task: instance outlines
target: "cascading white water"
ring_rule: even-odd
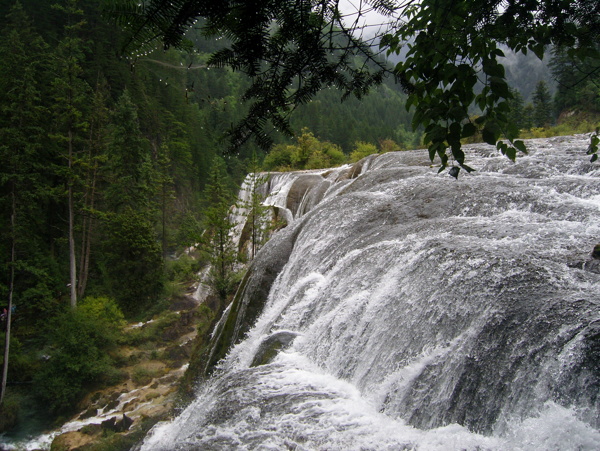
[[[364,165],[360,176],[352,178],[356,168],[279,176],[272,204],[289,210],[289,224],[258,253],[254,268],[267,268],[287,248],[286,261],[271,287],[261,314],[244,339],[233,347],[209,380],[199,387],[197,399],[173,421],[156,426],[141,447],[146,450],[198,449],[395,450],[401,449],[600,450],[600,271],[589,255],[600,238],[600,169],[584,154],[589,137],[577,136],[529,141],[530,153],[511,163],[486,145],[471,145],[466,155],[478,172],[453,179],[430,168],[423,151],[392,153],[377,157]],[[272,358],[261,361],[266,345],[283,336],[287,345]],[[297,183],[313,186],[291,197]]]

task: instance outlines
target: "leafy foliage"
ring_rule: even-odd
[[[78,310],[83,314],[98,321],[109,323],[111,328],[124,325],[125,319],[123,313],[114,299],[105,296],[93,297],[87,296],[89,297],[84,298],[78,307]]]
[[[70,310],[48,321],[46,332],[51,346],[47,360],[35,377],[35,390],[38,398],[51,412],[64,412],[73,408],[83,392],[84,388],[106,382],[115,374],[109,352],[115,345],[117,326],[106,317],[99,315],[92,309],[84,309]]]
[[[350,155],[350,159],[352,162],[356,162],[369,155],[378,153],[378,150],[376,146],[370,143],[362,142],[355,142],[355,147]]]
[[[283,171],[301,169],[313,169],[333,167],[341,165],[347,161],[347,157],[342,151],[340,147],[332,143],[325,141],[321,141],[311,132],[305,128],[302,133],[296,140],[296,144],[284,145],[276,145],[266,157],[263,163],[265,169]]]

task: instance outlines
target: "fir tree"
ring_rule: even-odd
[[[82,181],[83,196],[82,201],[82,211],[81,240],[79,266],[79,274],[77,290],[78,297],[82,298],[85,292],[89,275],[92,246],[97,219],[99,215],[97,200],[100,182],[100,174],[102,166],[106,164],[107,156],[107,151],[109,112],[107,105],[108,99],[108,87],[105,80],[99,79],[96,86],[92,100],[92,106],[89,121],[89,133],[86,147],[86,151],[81,159],[81,166],[83,170]]]
[[[205,197],[209,204],[205,211],[205,223],[204,250],[208,257],[211,267],[211,284],[221,299],[225,300],[231,288],[234,265],[237,259],[237,253],[232,238],[231,233],[235,225],[230,216],[230,209],[234,199],[233,194],[228,185],[225,163],[221,158],[215,157],[213,165],[205,191]]]
[[[545,81],[541,80],[537,84],[533,96],[533,105],[534,109],[533,122],[535,127],[545,127],[550,125],[553,121],[552,97]]]
[[[249,171],[246,181],[250,189],[248,201],[240,207],[246,210],[246,223],[242,234],[247,237],[249,242],[248,254],[249,259],[253,259],[258,251],[264,244],[267,240],[270,232],[269,225],[270,207],[264,205],[263,203],[266,197],[266,186],[270,179],[270,174],[261,173],[256,154],[254,152],[248,169]]]
[[[0,249],[3,255],[8,255],[8,261],[3,261],[2,276],[0,280],[0,292],[6,296],[7,316],[4,320],[5,337],[0,394],[0,406],[4,398],[7,381],[11,334],[12,312],[15,301],[29,285],[20,286],[17,270],[35,273],[35,257],[24,251],[25,246],[31,246],[30,241],[37,241],[31,235],[32,221],[37,203],[43,190],[40,185],[39,174],[35,164],[39,160],[40,142],[44,132],[42,125],[46,112],[41,103],[40,78],[45,44],[32,28],[30,21],[18,1],[10,11],[6,28],[2,32],[0,38],[0,133],[0,189],[2,200],[0,204],[2,222]],[[26,262],[28,256],[32,262]]]
[[[523,129],[528,130],[530,130],[534,125],[534,112],[535,112],[533,104],[529,103],[523,108]]]
[[[117,104],[112,119],[112,127],[109,134],[108,161],[106,168],[109,185],[106,190],[105,197],[109,210],[113,212],[121,212],[128,208],[138,210],[149,211],[151,207],[150,202],[152,191],[152,178],[153,172],[149,141],[142,136],[138,119],[137,109],[128,91],[124,91]]]
[[[515,89],[511,89],[512,97],[508,103],[510,110],[508,114],[508,121],[520,130],[526,128],[526,122],[524,108],[524,101],[523,97],[519,91]]]
[[[84,44],[80,36],[85,23],[82,18],[83,12],[78,6],[78,0],[67,0],[64,6],[58,4],[53,7],[64,14],[66,22],[64,29],[64,36],[59,43],[53,56],[51,89],[54,101],[53,105],[55,124],[55,130],[51,137],[57,142],[61,156],[67,165],[59,168],[58,173],[65,181],[68,206],[68,230],[71,306],[75,309],[77,302],[77,268],[75,244],[75,193],[78,176],[78,158],[82,148],[82,144],[88,125],[85,111],[91,89],[83,78],[84,50]]]
[[[573,58],[569,56],[567,48],[554,48],[550,66],[553,75],[557,82],[557,89],[554,99],[556,111],[560,113],[566,109],[589,112],[600,112],[600,72],[597,68],[600,64],[600,55],[594,56],[590,54],[583,58]],[[596,44],[597,49],[600,50],[600,44]]]

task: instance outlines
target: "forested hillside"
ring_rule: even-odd
[[[169,298],[180,291],[180,279],[190,278],[201,263],[183,264],[172,259],[187,247],[202,241],[202,233],[213,224],[215,207],[210,195],[216,185],[225,190],[228,203],[246,173],[253,154],[260,163],[265,151],[250,143],[231,151],[225,134],[248,110],[241,98],[249,83],[243,74],[227,69],[206,67],[207,56],[218,47],[218,41],[205,41],[195,29],[189,37],[195,46],[188,51],[159,49],[144,55],[122,54],[123,40],[120,30],[101,14],[101,0],[19,0],[0,4],[0,256],[0,309],[11,310],[8,387],[35,382],[33,392],[55,412],[66,409],[90,384],[110,383],[105,343],[108,313],[97,313],[92,322],[81,311],[119,311],[129,320],[149,318],[166,308]],[[410,132],[410,117],[404,107],[404,95],[390,81],[361,102],[353,98],[341,103],[339,92],[322,92],[314,101],[296,110],[291,122],[296,132],[308,127],[317,141],[330,141],[341,149],[343,163],[359,142],[377,146],[386,139],[411,147],[419,143],[419,134]],[[69,335],[75,339],[66,356],[59,343]],[[273,139],[282,146],[292,141],[273,130]],[[4,343],[7,315],[3,316],[1,339]],[[96,355],[98,365],[83,365]],[[203,259],[212,259],[208,250]]]

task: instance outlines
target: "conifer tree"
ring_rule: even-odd
[[[103,230],[105,234],[103,245],[103,265],[106,269],[107,277],[106,284],[124,312],[128,315],[138,314],[149,307],[157,301],[162,289],[163,260],[160,246],[154,229],[154,225],[146,212],[126,206],[121,212],[106,215],[103,225]]]
[[[91,102],[91,112],[89,120],[89,132],[85,152],[81,159],[83,191],[81,237],[77,292],[78,298],[82,298],[85,292],[89,273],[93,239],[98,215],[98,208],[97,201],[101,168],[106,163],[107,157],[109,110],[107,106],[108,98],[108,88],[106,80],[99,76]]]
[[[237,254],[230,231],[236,226],[230,216],[230,208],[233,204],[234,196],[228,185],[226,167],[224,162],[220,157],[215,157],[207,185],[205,189],[205,198],[209,204],[205,211],[205,234],[203,247],[211,265],[211,283],[221,300],[225,300],[230,290]]]
[[[156,196],[160,219],[160,231],[163,253],[163,258],[166,258],[169,245],[172,240],[168,233],[169,226],[174,224],[180,213],[186,209],[187,203],[192,197],[191,181],[193,177],[193,164],[191,150],[186,131],[185,124],[177,120],[172,112],[165,110],[162,114],[162,125],[159,140],[161,144],[157,146],[153,184]]]
[[[540,80],[537,84],[533,96],[533,100],[534,114],[533,118],[534,126],[541,127],[549,126],[553,122],[552,102],[552,98],[546,82],[544,80]]]
[[[167,218],[169,211],[169,206],[174,198],[174,190],[173,185],[174,181],[170,174],[169,143],[164,143],[159,149],[157,157],[154,183],[157,191],[160,214],[161,230],[161,245],[163,260],[167,258],[168,248],[167,223]]]
[[[127,89],[119,98],[112,119],[112,127],[109,134],[108,161],[106,166],[108,186],[105,193],[105,197],[109,211],[117,213],[121,212],[128,208],[149,212],[151,207],[150,200],[152,196],[152,181],[153,169],[149,141],[141,134],[136,104],[134,104]]]
[[[600,71],[598,67],[600,63],[600,54],[595,57],[589,55],[584,58],[570,58],[568,48],[555,48],[550,63],[550,67],[557,84],[557,89],[554,99],[556,111],[560,114],[564,110],[592,112],[600,112]],[[596,48],[600,51],[600,43],[596,43]]]
[[[269,219],[270,207],[263,205],[266,195],[265,185],[269,183],[270,175],[261,172],[256,153],[253,153],[248,170],[249,174],[246,180],[250,189],[248,200],[245,204],[240,206],[246,210],[246,223],[244,229],[244,235],[248,236],[250,244],[249,253],[249,258],[253,259],[258,251],[268,239],[269,229],[268,225]]]
[[[534,125],[534,111],[535,113],[534,107],[532,103],[528,103],[523,109],[523,128],[526,130],[530,130]]]
[[[510,110],[507,116],[509,123],[513,124],[519,130],[524,129],[526,124],[524,114],[524,101],[523,97],[519,91],[515,89],[511,89],[512,98],[508,102],[509,108]]]
[[[65,180],[68,209],[68,230],[70,281],[70,293],[71,307],[75,309],[77,302],[77,268],[75,242],[75,192],[79,175],[77,171],[78,161],[85,133],[88,127],[86,109],[91,88],[83,78],[84,50],[84,41],[79,37],[86,22],[82,18],[84,13],[78,6],[78,0],[66,0],[64,5],[58,4],[52,6],[63,14],[66,22],[64,26],[64,36],[60,41],[53,55],[51,89],[54,102],[53,109],[55,124],[55,130],[51,137],[58,143],[60,155],[67,165],[58,168],[58,174]]]
[[[45,44],[32,28],[30,21],[18,1],[8,14],[8,25],[0,35],[0,151],[0,186],[2,219],[9,218],[9,222],[0,224],[2,229],[0,247],[3,255],[8,255],[8,261],[3,261],[2,276],[0,280],[0,289],[3,299],[2,305],[6,305],[7,313],[4,323],[5,338],[0,393],[0,406],[4,398],[7,383],[13,306],[19,293],[17,285],[17,266],[20,271],[26,270],[32,266],[24,261],[27,253],[22,249],[28,240],[33,240],[28,231],[32,217],[31,213],[40,195],[39,177],[35,162],[40,149],[39,140],[44,132],[42,125],[45,110],[41,103],[40,76]],[[7,298],[4,304],[4,294]]]

